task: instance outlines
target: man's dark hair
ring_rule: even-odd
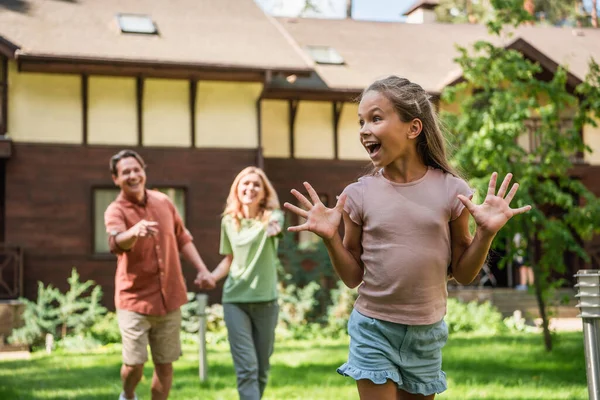
[[[147,167],[144,161],[140,155],[136,152],[132,150],[122,150],[111,157],[109,166],[111,174],[114,176],[118,175],[117,167],[117,163],[122,159],[132,157],[136,159],[144,170]]]

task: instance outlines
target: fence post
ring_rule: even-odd
[[[579,316],[583,321],[584,346],[585,352],[589,400],[600,400],[600,270],[579,270],[575,276],[577,279],[576,287],[577,291],[576,297],[580,300],[577,305],[581,312]]]
[[[200,293],[196,296],[198,304],[199,326],[199,377],[201,382],[205,382],[207,379],[207,366],[206,343],[206,308],[208,300],[208,295]]]

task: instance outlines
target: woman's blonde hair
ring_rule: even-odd
[[[259,211],[256,218],[267,224],[273,210],[280,209],[280,203],[276,192],[273,186],[263,170],[257,167],[250,166],[243,169],[235,178],[231,186],[224,211],[222,216],[230,215],[233,219],[236,226],[239,230],[241,218],[244,218],[242,210],[242,205],[238,197],[237,191],[240,181],[246,176],[250,174],[255,174],[259,176],[262,182],[265,194],[264,198],[261,202]]]

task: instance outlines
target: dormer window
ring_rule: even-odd
[[[122,33],[131,33],[140,34],[157,35],[158,31],[156,25],[152,19],[148,15],[134,14],[118,14],[117,17],[120,28]]]
[[[343,58],[334,48],[326,46],[306,46],[307,51],[314,61],[318,64],[343,65],[345,62]]]

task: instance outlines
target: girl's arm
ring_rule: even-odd
[[[211,272],[211,274],[216,282],[222,279],[226,276],[228,275],[232,263],[233,257],[234,256],[230,254],[225,256],[215,269]]]
[[[516,193],[519,185],[515,183],[507,194],[507,190],[513,174],[507,174],[496,194],[496,185],[497,175],[495,171],[491,177],[486,198],[482,204],[478,205],[473,204],[468,198],[462,195],[457,196],[466,208],[456,220],[450,222],[452,246],[452,275],[460,284],[468,284],[477,276],[484,263],[496,233],[505,225],[507,221],[515,215],[527,212],[532,208],[528,205],[514,210],[509,205]],[[475,236],[472,240],[468,228],[469,214],[472,215],[477,225]]]
[[[337,232],[332,239],[323,239],[328,252],[333,266],[337,274],[347,287],[352,288],[357,287],[362,281],[364,271],[361,256],[362,251],[361,240],[362,228],[351,220],[347,212],[343,212],[345,232],[343,242],[340,236]]]
[[[361,227],[352,221],[343,209],[347,195],[341,195],[334,208],[328,208],[324,206],[316,192],[306,181],[304,185],[308,192],[312,202],[296,190],[292,190],[292,193],[306,209],[287,203],[283,205],[288,209],[306,220],[305,224],[289,227],[288,230],[293,232],[310,231],[321,237],[324,241],[336,273],[348,287],[353,288],[357,286],[362,282],[363,272],[363,267],[360,261],[361,249],[361,237],[362,231]],[[343,242],[339,234],[339,225],[343,215],[344,217],[345,233]]]
[[[465,208],[459,217],[450,223],[452,250],[452,277],[461,284],[466,285],[472,282],[478,274],[484,263],[495,235],[487,236],[478,229],[473,239],[469,230],[469,211]]]

